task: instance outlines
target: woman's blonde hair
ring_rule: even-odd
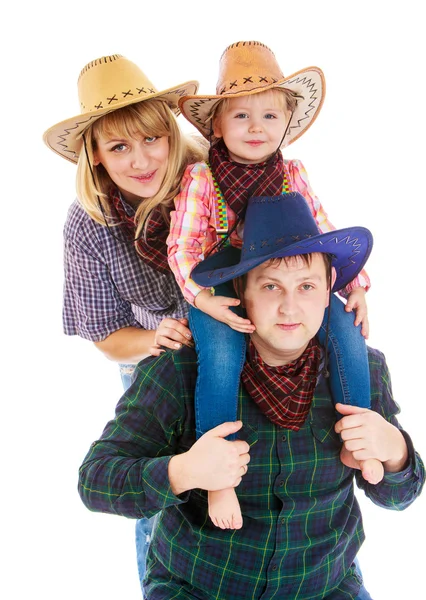
[[[169,220],[169,213],[172,206],[174,197],[178,194],[183,173],[187,165],[204,160],[206,156],[205,142],[198,143],[195,139],[182,133],[172,112],[165,101],[158,99],[151,99],[116,110],[100,118],[84,132],[84,141],[78,161],[76,185],[78,198],[85,211],[98,223],[112,225],[118,225],[111,207],[108,192],[113,184],[103,165],[94,166],[94,154],[97,148],[97,139],[102,135],[122,137],[169,137],[169,154],[166,174],[159,190],[152,198],[142,199],[135,213],[136,237],[139,237],[149,220],[149,216],[156,207],[160,207],[167,224]],[[87,157],[84,146],[87,150]]]

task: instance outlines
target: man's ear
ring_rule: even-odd
[[[332,289],[334,285],[337,277],[336,269],[333,266],[331,269],[331,287]],[[329,294],[327,297],[327,307],[329,304]]]

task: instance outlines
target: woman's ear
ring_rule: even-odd
[[[100,163],[100,161],[97,154],[97,151],[94,151],[93,160],[93,166],[98,166]]]

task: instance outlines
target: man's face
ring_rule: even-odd
[[[310,265],[306,264],[301,257],[295,256],[285,260],[264,263],[248,273],[246,289],[244,293],[244,303],[248,317],[256,328],[251,338],[262,359],[271,366],[279,366],[292,361],[299,357],[320,328],[328,302],[328,285],[326,267],[323,256],[315,252]],[[333,268],[332,285],[335,279],[335,273]]]

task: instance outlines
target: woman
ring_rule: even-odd
[[[136,65],[119,54],[96,59],[84,67],[78,79],[78,86],[81,114],[51,127],[44,135],[44,141],[54,151],[77,165],[77,198],[70,207],[64,231],[65,243],[64,331],[68,335],[78,335],[93,342],[109,359],[119,363],[125,390],[130,384],[134,365],[147,355],[162,352],[161,347],[178,348],[183,344],[191,345],[191,336],[186,321],[187,306],[167,262],[166,240],[169,229],[169,214],[186,165],[204,159],[204,152],[194,141],[183,136],[176,122],[177,103],[180,96],[196,92],[199,83],[193,81],[159,92]],[[150,522],[143,520],[137,523],[138,564],[142,581],[145,568],[145,554],[152,527]]]

